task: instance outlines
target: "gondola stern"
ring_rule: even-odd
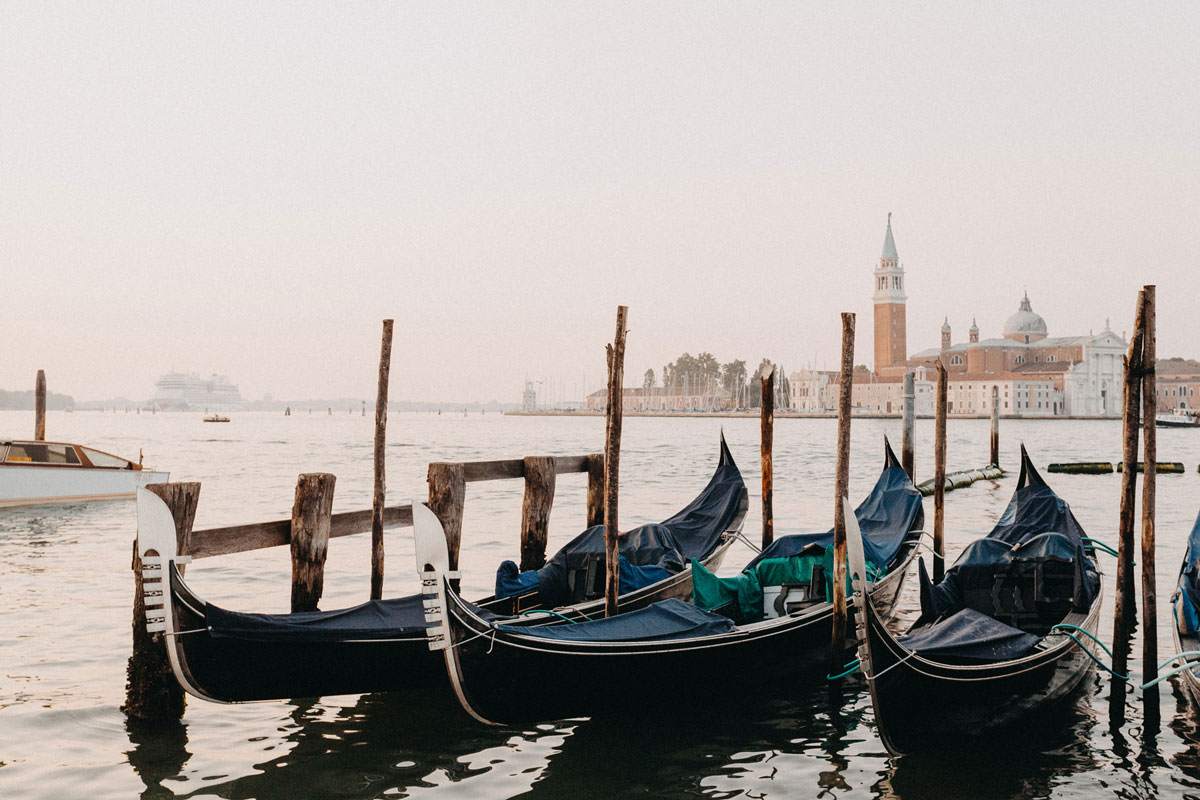
[[[451,570],[444,529],[438,517],[425,503],[414,500],[411,504],[413,511],[414,539],[416,564],[421,586],[422,602],[426,624],[426,637],[429,650],[443,655],[448,678],[456,698],[466,713],[479,722],[489,725],[499,724],[478,712],[469,700],[464,683],[458,648],[465,640],[458,640],[455,635],[455,626],[452,622],[451,608],[455,607],[458,613],[466,612],[451,581],[459,579],[460,573],[456,570]]]
[[[173,674],[180,685],[189,694],[208,701],[221,702],[194,684],[186,667],[186,659],[181,647],[179,624],[176,616],[173,578],[181,580],[178,567],[189,562],[191,557],[179,555],[174,517],[165,502],[156,494],[140,486],[136,491],[137,514],[137,552],[141,563],[143,596],[147,632],[155,636],[161,636]]]

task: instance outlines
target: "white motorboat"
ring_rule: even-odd
[[[1156,427],[1200,427],[1200,414],[1185,408],[1178,408],[1168,411],[1159,413],[1156,417]]]
[[[81,502],[133,497],[138,488],[147,484],[165,482],[169,479],[169,473],[144,469],[141,464],[92,448],[70,443],[38,441],[0,440],[0,507],[4,507]]]

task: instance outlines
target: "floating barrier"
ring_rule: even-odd
[[[955,489],[966,487],[980,480],[992,480],[1004,477],[1005,473],[999,466],[989,465],[982,468],[958,471],[949,473],[945,475],[944,491],[951,491]],[[931,479],[920,483],[917,488],[924,497],[934,494],[935,480]]]
[[[1157,462],[1156,472],[1160,474],[1164,473],[1181,474],[1185,473],[1185,467],[1183,463],[1179,462]],[[1135,472],[1139,473],[1144,472],[1144,462],[1136,462]],[[1117,472],[1123,472],[1123,463],[1118,463],[1116,467]]]
[[[1048,471],[1052,473],[1075,474],[1112,474],[1115,466],[1110,462],[1066,462],[1064,463],[1052,463],[1048,465]]]

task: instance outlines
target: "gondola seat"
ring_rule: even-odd
[[[999,539],[985,538],[971,544],[938,586],[932,586],[922,563],[920,567],[922,623],[947,619],[961,610],[969,609],[1026,632],[1044,635],[1070,612],[1086,609],[1098,588],[1099,576],[1085,565],[1090,563],[1079,548],[1064,534],[1046,531],[1011,547]]]

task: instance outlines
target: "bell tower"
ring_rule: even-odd
[[[900,265],[891,225],[891,215],[889,211],[885,238],[879,265],[874,271],[875,289],[873,296],[874,316],[875,371],[880,374],[900,375],[906,370],[907,362],[906,331],[906,299],[903,269]]]

